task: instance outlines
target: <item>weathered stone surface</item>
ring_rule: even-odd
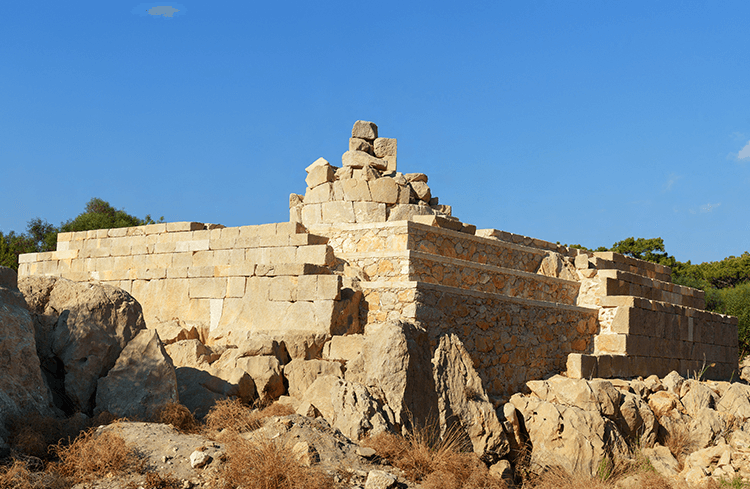
[[[334,376],[322,376],[317,378],[302,396],[302,401],[309,403],[321,412],[323,416],[333,427],[337,428],[348,437],[353,440],[358,440],[369,435],[374,435],[387,429],[388,425],[378,403],[371,395],[366,387],[360,384],[352,383]]]
[[[182,340],[195,339],[199,339],[199,333],[198,328],[194,325],[187,325],[178,320],[171,320],[173,321],[161,322],[150,328],[156,330],[164,345],[168,345]]]
[[[165,346],[165,350],[170,357],[175,367],[194,367],[199,368],[206,367],[212,362],[219,358],[219,355],[215,355],[210,348],[205,346],[197,339],[182,340]]]
[[[404,203],[400,203],[399,205],[395,205],[389,212],[387,220],[390,221],[413,220],[414,216],[427,215],[434,215],[435,211],[428,206]],[[410,191],[408,187],[406,191]]]
[[[352,138],[358,138],[372,141],[378,137],[378,128],[376,124],[372,122],[368,121],[363,121],[359,120],[354,123],[352,131]]]
[[[344,193],[345,200],[350,201],[371,201],[372,199],[368,183],[367,181],[353,178],[341,181],[341,185]]]
[[[399,187],[393,178],[383,177],[369,183],[369,187],[371,195],[373,201],[388,204],[393,204],[398,202],[399,196]]]
[[[701,449],[713,444],[716,440],[718,435],[724,431],[725,427],[725,423],[721,416],[715,410],[708,408],[703,408],[695,414],[695,416],[688,426],[688,432],[690,435],[691,440],[694,444],[694,448]]]
[[[364,377],[363,382],[381,392],[394,417],[391,422],[398,425],[405,425],[411,416],[420,423],[437,413],[437,396],[434,385],[429,340],[426,331],[408,322],[389,321],[381,324],[369,325],[365,338],[362,356]]]
[[[333,192],[332,194],[333,188],[331,183],[324,183],[312,188],[307,187],[306,192],[304,199],[304,204],[314,204],[327,202],[332,200]]]
[[[628,451],[627,445],[611,421],[603,417],[596,411],[586,411],[576,407],[559,406],[537,398],[514,394],[509,401],[522,413],[533,449],[531,457],[532,470],[539,471],[549,467],[559,466],[572,474],[583,474],[594,477],[599,463],[605,456],[614,457],[624,456]]]
[[[352,178],[369,181],[367,182],[373,181],[381,177],[381,173],[370,165],[366,165],[362,168],[357,168],[353,169],[352,174]]]
[[[422,173],[408,173],[403,175],[408,182],[422,182],[427,183],[428,181],[428,177],[426,174]]]
[[[509,445],[495,411],[487,396],[480,379],[472,364],[471,358],[459,338],[453,334],[446,334],[441,337],[433,359],[435,385],[438,395],[438,413],[442,433],[452,428],[461,430],[470,439],[475,453],[482,455],[490,453],[498,460],[509,452]]]
[[[167,403],[179,401],[176,375],[174,367],[155,330],[144,330],[128,343],[121,353],[115,365],[104,378],[99,379],[96,392],[96,411],[107,411],[119,417],[149,419],[159,407]]]
[[[675,371],[671,371],[669,374],[662,379],[662,383],[667,390],[675,395],[679,396],[682,384],[686,380]]]
[[[427,202],[431,199],[431,192],[429,186],[425,183],[421,181],[414,181],[410,183],[413,192],[417,199],[422,201]]]
[[[665,415],[668,415],[671,411],[676,410],[680,412],[684,412],[684,408],[681,403],[678,396],[667,391],[659,391],[652,394],[649,398],[649,405],[656,416],[660,418]]]
[[[22,294],[16,287],[15,270],[0,266],[0,274],[3,278],[0,284],[0,372],[0,445],[5,425],[11,416],[25,415],[35,412],[46,415],[52,414],[52,398],[43,378],[37,351],[33,324]]]
[[[364,348],[365,339],[364,335],[357,334],[342,336],[335,336],[331,337],[330,341],[325,344],[322,355],[325,360],[337,360],[347,362],[356,358],[360,355]]]
[[[368,165],[379,170],[387,170],[387,163],[384,159],[377,158],[369,154],[362,151],[347,151],[342,156],[342,163],[344,167],[363,168]]]
[[[304,393],[317,378],[324,375],[328,375],[343,378],[343,371],[341,363],[335,361],[319,360],[307,360],[295,359],[283,367],[284,376],[288,383],[288,392],[290,396],[301,398]]]
[[[680,391],[681,401],[686,411],[691,417],[695,417],[699,411],[705,408],[714,408],[718,396],[715,392],[703,383],[695,380],[687,380],[682,385]]]
[[[335,201],[333,202],[329,202],[322,204],[322,213],[323,221],[329,223],[355,223],[356,219],[353,204],[351,201]],[[353,182],[357,180],[346,180]]]
[[[675,477],[679,472],[679,462],[674,457],[668,448],[657,444],[652,448],[645,447],[641,449],[641,453],[647,458],[656,471],[658,473],[665,477]]]
[[[281,364],[285,364],[289,362],[290,356],[285,344],[277,338],[271,336],[267,334],[259,333],[252,333],[243,337],[236,342],[236,357],[270,355],[275,356]]]
[[[609,381],[599,380],[571,379],[560,376],[555,376],[545,381],[531,381],[526,384],[532,392],[541,399],[550,402],[567,406],[574,406],[587,411],[594,411],[607,416],[613,416],[617,411],[622,396]]]
[[[397,477],[390,473],[380,470],[370,470],[365,483],[365,489],[391,489],[397,487]]]
[[[386,205],[379,202],[353,202],[354,213],[356,222],[359,223],[384,222],[386,221]]]
[[[619,407],[619,415],[614,418],[622,434],[628,439],[640,441],[641,446],[651,446],[656,440],[658,433],[658,424],[655,415],[646,402],[638,395],[628,392],[622,392],[622,402]]]
[[[350,138],[349,143],[349,151],[360,151],[368,153],[373,155],[373,148],[371,144],[367,141],[363,139],[359,138]]]
[[[286,392],[281,371],[281,366],[277,358],[271,355],[257,356],[243,356],[238,350],[232,349],[224,353],[221,358],[211,365],[210,372],[221,378],[223,371],[238,368],[248,373],[254,382],[259,399],[264,403],[277,399]]]
[[[300,465],[307,467],[310,467],[320,461],[320,456],[315,447],[306,441],[299,441],[291,449],[293,455]]]
[[[750,419],[750,386],[737,383],[733,383],[723,394],[720,400],[716,406],[716,411],[731,413],[743,420]]]
[[[394,138],[376,138],[373,145],[374,155],[380,158],[387,156],[397,156],[397,140]]]
[[[36,333],[36,344],[42,366],[56,405],[67,412],[91,412],[98,379],[105,376],[114,365],[126,345],[145,325],[140,304],[129,294],[121,289],[106,285],[79,283],[60,278],[34,276],[19,280],[19,287],[25,298],[32,316]]]
[[[320,165],[314,167],[308,174],[305,181],[306,181],[307,187],[312,188],[316,187],[321,184],[333,181],[335,172],[334,168],[329,165]]]
[[[322,166],[330,166],[330,164],[326,159],[321,157],[317,159],[305,169],[306,173],[310,173],[316,168]]]
[[[179,367],[175,369],[178,387],[178,392],[180,403],[187,407],[196,417],[203,418],[217,401],[230,397],[237,397],[250,405],[258,398],[254,382],[248,373],[239,368],[227,369],[211,373],[207,371],[191,367]]]

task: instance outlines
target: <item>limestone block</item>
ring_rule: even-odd
[[[404,176],[407,181],[411,183],[412,182],[422,182],[426,183],[428,182],[428,178],[426,174],[422,173],[408,173],[404,175]]]
[[[219,354],[214,354],[211,349],[202,344],[198,339],[185,339],[165,345],[165,349],[172,361],[175,367],[188,367],[201,368],[209,364],[219,358]]]
[[[378,138],[374,140],[373,148],[375,156],[381,158],[387,156],[396,156],[397,152],[397,140],[394,138]]]
[[[409,183],[417,199],[423,201],[428,202],[431,197],[431,192],[429,186],[425,183],[421,181],[414,181]]]
[[[228,277],[227,282],[227,288],[226,297],[243,297],[245,293],[245,287],[246,279],[243,275],[239,277],[235,276],[233,277]]]
[[[568,354],[566,366],[567,376],[574,379],[586,379],[593,378],[598,376],[597,369],[597,357],[590,355],[576,353]]]
[[[365,342],[365,335],[357,334],[342,336],[333,336],[330,341],[326,343],[323,349],[323,359],[330,360],[338,360],[349,361],[353,360],[359,356],[363,350]]]
[[[321,165],[313,168],[308,174],[305,181],[306,181],[307,187],[312,188],[327,182],[332,182],[334,178],[334,169],[329,165]]]
[[[332,201],[340,201],[345,200],[345,194],[343,189],[343,185],[341,180],[337,180],[333,182]]]
[[[372,201],[372,199],[368,183],[368,181],[352,178],[341,181],[341,186],[343,190],[345,200],[350,201]]]
[[[413,220],[414,216],[430,215],[434,215],[434,211],[430,207],[422,205],[403,203],[401,203],[392,207],[389,212],[387,220],[390,222],[394,221],[409,220]],[[407,187],[401,187],[402,189],[406,188],[407,192],[403,192],[406,194],[411,190]]]
[[[308,246],[302,246],[297,248],[297,258],[296,256],[297,263],[311,264],[316,265],[326,265],[332,263],[334,259],[332,247],[325,245],[310,245]]]
[[[289,276],[280,276],[271,278],[269,293],[269,299],[272,301],[293,301],[297,300],[296,294],[297,284],[297,277]]]
[[[378,202],[354,202],[353,206],[356,223],[386,222],[386,205]]]
[[[340,275],[317,275],[316,299],[323,300],[339,300],[341,296],[342,278]]]
[[[362,151],[347,151],[342,156],[342,162],[343,166],[355,168],[363,168],[368,165],[379,170],[387,170],[387,162]]]
[[[352,178],[361,180],[372,181],[377,179],[381,177],[380,172],[369,165],[366,165],[362,168],[354,168],[352,174]]]
[[[215,267],[211,266],[204,267],[188,267],[188,278],[207,278],[214,277],[215,271]]]
[[[358,138],[368,140],[375,140],[378,136],[378,129],[377,125],[372,122],[359,120],[354,123],[352,130],[352,138]]]
[[[341,363],[335,361],[321,360],[311,360],[295,359],[283,367],[284,376],[288,382],[288,391],[290,396],[298,398],[302,397],[307,389],[311,386],[318,377],[325,375],[331,375],[339,378],[343,378],[343,371]]]
[[[595,352],[601,353],[627,354],[627,335],[621,334],[600,334],[595,337]]]
[[[399,187],[393,178],[383,177],[369,183],[370,192],[373,201],[388,204],[396,204],[399,200]]]
[[[223,278],[190,278],[189,281],[189,297],[198,299],[205,298],[224,298],[226,295],[227,279]]]
[[[295,263],[297,260],[296,254],[298,247],[286,246],[284,247],[279,247],[269,248],[269,263]]]
[[[302,223],[308,226],[321,223],[322,221],[322,204],[305,204],[302,208],[301,215],[302,219]]]
[[[353,168],[351,167],[344,166],[339,168],[338,168],[335,173],[335,178],[338,180],[342,180],[350,178],[354,177],[353,176]]]
[[[316,168],[320,166],[330,165],[330,163],[325,159],[321,157],[316,160],[304,170],[309,174],[310,173]]]
[[[325,202],[330,201],[332,196],[332,183],[325,183],[312,188],[307,188],[304,200],[304,204],[313,204]]]
[[[349,151],[360,151],[368,153],[373,155],[373,148],[371,144],[367,141],[363,139],[359,138],[350,138],[349,143]]]
[[[297,278],[297,300],[304,301],[314,301],[317,297],[317,275],[302,275]]]
[[[254,356],[252,357],[244,357],[236,359],[236,367],[246,371],[254,381],[260,401],[267,402],[275,399],[284,394],[285,390],[279,360],[274,356]],[[215,363],[221,363],[221,359]]]
[[[323,222],[330,223],[352,223],[356,222],[353,203],[349,201],[336,201],[332,202],[327,202],[322,204],[322,214]]]
[[[386,168],[385,172],[389,173],[393,173],[397,171],[397,157],[396,155],[392,155],[390,156],[386,156],[382,157],[386,164]]]
[[[204,228],[204,224],[197,222],[169,222],[171,223],[166,223],[167,227],[167,232],[177,232],[192,231],[199,230]],[[113,236],[118,235],[111,232],[115,229],[110,229],[109,236]]]

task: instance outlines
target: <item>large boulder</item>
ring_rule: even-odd
[[[33,412],[48,414],[52,412],[51,396],[43,378],[37,351],[33,324],[23,296],[16,287],[16,271],[5,267],[0,267],[0,372],[0,441],[3,435],[4,426],[10,417]]]
[[[21,279],[18,286],[24,296],[34,323],[37,350],[45,378],[51,390],[55,404],[68,413],[79,411],[91,413],[94,406],[94,398],[98,379],[105,376],[114,365],[123,349],[132,338],[145,327],[141,306],[130,294],[116,287],[91,283],[78,283],[55,277],[35,277]]]
[[[452,430],[457,430],[471,441],[475,453],[488,456],[494,461],[509,453],[509,445],[494,408],[490,402],[478,374],[474,368],[472,360],[459,338],[452,333],[441,337],[433,359],[435,385],[438,396],[438,416],[442,433]]]
[[[211,372],[193,367],[176,367],[176,372],[179,400],[186,407],[198,418],[203,418],[218,401],[232,396],[240,399],[248,404],[252,404],[257,398],[256,386],[252,378],[247,372],[239,368],[225,369],[218,372]]]
[[[332,375],[325,375],[317,378],[302,396],[302,405],[314,407],[332,427],[339,429],[344,435],[355,441],[387,430],[389,426],[386,415],[382,411],[381,406],[364,385],[353,383]]]
[[[437,412],[437,396],[434,383],[432,363],[432,355],[428,336],[425,330],[411,323],[396,321],[390,321],[380,324],[368,325],[361,354],[358,358],[347,363],[346,380],[366,385],[371,393],[386,403],[393,418],[389,421],[394,424],[404,426],[412,420],[423,423]]]
[[[572,474],[595,477],[600,461],[606,457],[613,459],[622,458],[628,454],[628,447],[613,422],[595,410],[584,410],[574,406],[557,405],[540,399],[535,396],[525,396],[521,394],[514,394],[509,401],[523,415],[523,419],[532,448],[530,463],[532,471],[539,473],[553,467],[560,467]]]
[[[307,360],[295,359],[283,367],[283,372],[288,384],[288,395],[299,399],[318,377],[325,375],[331,375],[336,377],[343,378],[344,374],[342,364],[336,361],[322,360]]]
[[[150,419],[163,404],[178,402],[178,389],[174,366],[155,330],[146,330],[140,332],[122,351],[115,365],[104,378],[99,379],[96,397],[96,411],[107,411],[117,416],[138,419]]]

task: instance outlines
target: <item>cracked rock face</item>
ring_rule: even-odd
[[[105,376],[114,365],[123,349],[132,338],[145,327],[141,306],[130,294],[116,287],[91,283],[79,283],[56,277],[31,276],[21,280],[18,285],[28,305],[35,332],[36,348],[45,378],[52,392],[55,405],[67,413],[77,412],[92,413],[98,379]]]

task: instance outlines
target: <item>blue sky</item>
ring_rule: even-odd
[[[226,2],[142,3],[113,0],[106,2],[3,2],[0,14],[0,231],[24,231],[28,220],[38,216],[55,224],[78,215],[91,197],[100,197],[136,216],[164,216],[167,221],[193,220],[235,226],[288,220],[288,193],[304,191],[305,167],[320,156],[339,166],[355,119],[376,121],[382,136],[398,138],[400,171],[428,173],[432,190],[462,221],[563,243],[605,247],[628,236],[664,238],[668,252],[683,261],[703,262],[750,251],[750,38],[748,2],[525,1],[507,2]]]

